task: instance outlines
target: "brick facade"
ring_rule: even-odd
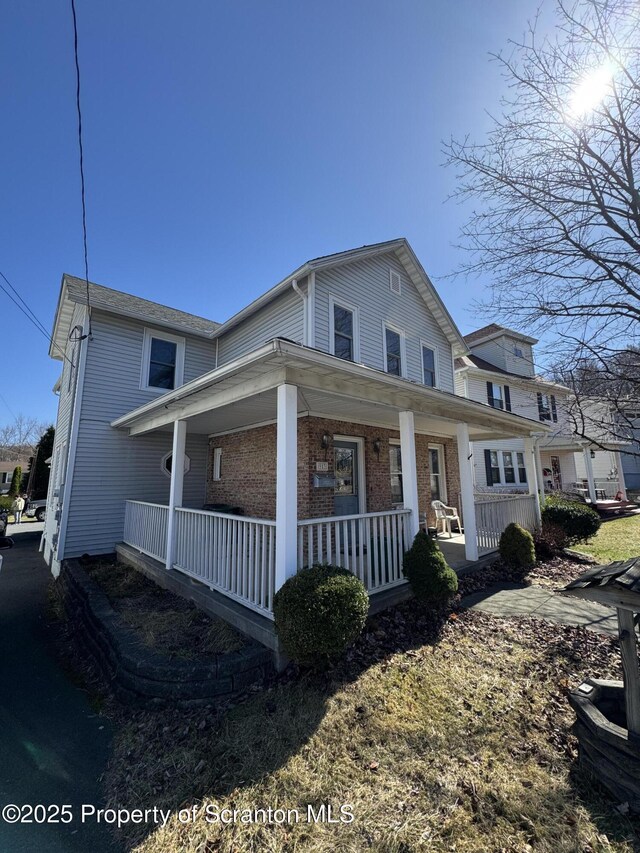
[[[302,518],[333,516],[333,488],[313,488],[313,476],[316,471],[316,462],[327,462],[330,475],[333,471],[333,434],[364,438],[364,460],[368,513],[392,509],[391,496],[389,447],[390,440],[399,440],[399,432],[382,428],[313,417],[298,418],[298,517]],[[221,503],[242,507],[248,516],[275,519],[276,487],[276,426],[270,425],[211,438],[207,476],[207,499],[209,503]],[[430,525],[434,523],[430,502],[429,444],[440,444],[444,448],[447,494],[447,502],[460,508],[460,486],[456,444],[453,440],[416,434],[416,451],[418,471],[419,511],[427,514]],[[221,480],[213,480],[213,448],[222,449]],[[324,434],[330,435],[330,442],[326,451],[321,445]],[[380,440],[380,452],[376,454],[373,443]]]

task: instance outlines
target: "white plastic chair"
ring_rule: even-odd
[[[453,522],[457,523],[459,533],[462,532],[461,524],[457,508],[445,505],[442,501],[436,500],[431,504],[436,516],[436,536],[438,533],[438,525],[442,522],[442,533],[444,534],[446,528],[450,538],[452,538],[451,523]]]

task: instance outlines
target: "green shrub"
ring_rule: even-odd
[[[415,596],[419,600],[435,602],[441,602],[450,599],[458,590],[458,580],[456,574],[448,565],[436,541],[426,533],[421,531],[416,534],[411,548],[404,554],[403,565],[403,571],[410,583]]]
[[[13,501],[9,496],[2,495],[0,498],[0,511],[4,510],[6,511],[10,511],[12,506]]]
[[[529,568],[535,564],[536,556],[533,537],[531,533],[516,523],[510,523],[505,529],[501,535],[499,543],[499,553],[505,563],[518,568]]]
[[[548,498],[542,509],[542,516],[543,522],[558,526],[563,530],[566,536],[567,544],[574,544],[589,539],[597,533],[601,524],[601,519],[593,509],[580,502],[560,499]]]
[[[363,583],[350,572],[337,566],[317,564],[303,570],[287,580],[274,597],[275,628],[284,649],[291,659],[303,665],[321,664],[340,655],[360,635],[365,623],[369,606],[369,599]]]

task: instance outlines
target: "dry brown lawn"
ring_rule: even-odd
[[[638,824],[616,810],[616,804],[579,772],[566,691],[587,675],[619,676],[618,653],[614,641],[579,629],[551,625],[531,619],[503,621],[481,613],[455,612],[438,631],[435,618],[413,601],[373,619],[347,659],[331,672],[285,676],[269,689],[228,712],[127,712],[123,719],[107,781],[111,805],[171,808],[173,816],[165,828],[134,828],[124,834],[128,849],[146,853],[165,851],[244,853],[251,851],[387,851],[397,853],[422,850],[444,853],[614,851],[629,853],[639,848]],[[282,825],[206,823],[206,807],[298,809],[301,822]],[[307,806],[351,804],[355,820],[348,824],[315,824],[305,821]],[[181,824],[175,816],[179,807],[196,807],[196,820]]]

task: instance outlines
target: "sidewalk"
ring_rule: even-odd
[[[38,550],[42,525],[31,523],[9,526],[9,532],[16,542],[13,549],[2,551],[3,563],[0,578],[0,808],[8,805],[71,805],[76,816],[82,803],[100,805],[101,789],[100,778],[106,767],[110,745],[109,723],[92,709],[85,693],[70,682],[49,649],[50,638],[46,630],[45,615],[50,574]],[[49,853],[103,853],[114,850],[109,830],[92,822],[83,825],[76,817],[72,823],[12,824],[0,819],[0,850],[15,853],[32,853],[37,850]]]
[[[596,603],[581,601],[571,597],[558,594],[545,588],[512,583],[505,583],[496,585],[464,597],[461,602],[462,606],[506,618],[510,617],[533,616],[560,624],[583,627],[594,632],[617,636],[618,630],[616,613],[613,609]]]

